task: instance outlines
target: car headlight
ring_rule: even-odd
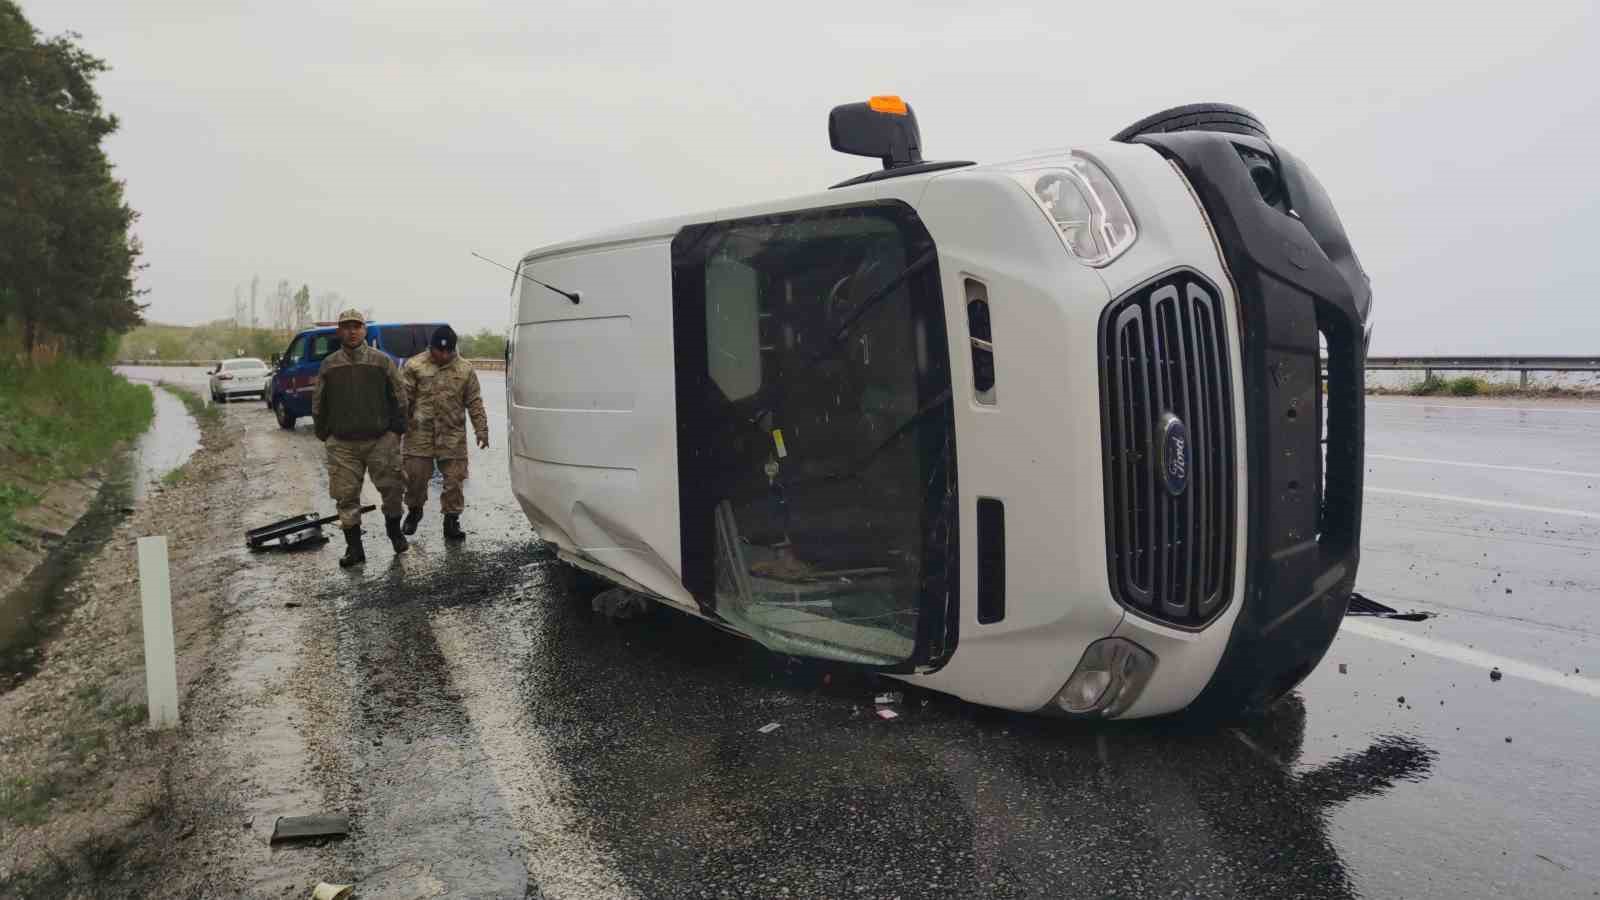
[[[1012,170],[1011,175],[1024,187],[1055,225],[1063,242],[1072,254],[1085,264],[1098,267],[1108,264],[1132,246],[1137,237],[1137,229],[1130,211],[1108,175],[1100,166],[1083,156],[1073,154],[1046,165]]]

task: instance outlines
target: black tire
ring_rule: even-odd
[[[1197,103],[1171,108],[1146,117],[1134,123],[1112,137],[1113,141],[1128,142],[1140,135],[1147,134],[1192,131],[1211,131],[1247,135],[1265,140],[1270,138],[1265,126],[1254,114],[1240,107],[1221,103]]]
[[[273,404],[272,408],[281,429],[288,430],[293,430],[297,418],[288,412],[285,405],[282,400],[280,400]]]

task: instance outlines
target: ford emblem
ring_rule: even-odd
[[[1174,497],[1182,495],[1186,489],[1189,455],[1187,428],[1181,419],[1169,412],[1163,415],[1157,427],[1158,464],[1162,481],[1168,493]]]

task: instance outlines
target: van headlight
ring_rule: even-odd
[[[1136,241],[1137,229],[1130,211],[1109,177],[1099,165],[1077,153],[1047,165],[1016,170],[1010,173],[1030,194],[1056,226],[1061,239],[1072,254],[1085,264],[1098,267],[1108,264],[1127,250]]]
[[[1123,638],[1112,637],[1097,641],[1088,647],[1072,675],[1056,696],[1054,704],[1060,711],[1073,715],[1099,715],[1109,717],[1125,712],[1137,699],[1155,671],[1157,661],[1155,656],[1134,642]]]

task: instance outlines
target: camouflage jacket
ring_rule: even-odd
[[[402,378],[408,398],[408,427],[404,445],[404,455],[450,459],[467,457],[466,417],[470,414],[473,430],[478,436],[488,435],[488,425],[477,374],[469,363],[458,355],[444,366],[436,365],[426,350],[407,360],[402,370]]]
[[[313,391],[312,410],[317,436],[323,440],[333,437],[352,439],[372,439],[388,432],[405,433],[406,392],[397,367],[389,356],[365,343],[350,352],[341,347],[323,359]]]

